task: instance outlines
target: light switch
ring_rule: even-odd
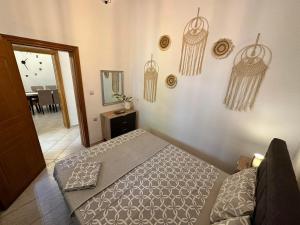
[[[92,119],[94,120],[92,121],[97,122],[98,120],[98,118],[96,117]]]
[[[94,91],[92,90],[90,90],[90,95],[94,95]]]

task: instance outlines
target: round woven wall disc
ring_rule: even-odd
[[[234,45],[233,45],[231,40],[227,39],[219,39],[213,46],[212,52],[214,56],[214,57],[220,59],[225,58],[232,52]]]
[[[162,37],[161,35],[159,42],[159,46],[162,51],[164,51],[168,49],[171,43],[170,37],[167,35],[163,35]]]
[[[175,75],[171,74],[167,76],[166,80],[166,84],[168,88],[175,88],[177,84],[177,77]]]

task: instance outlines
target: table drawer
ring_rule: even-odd
[[[126,115],[111,119],[111,138],[118,136],[131,131],[135,129],[136,127],[136,114],[135,112]]]

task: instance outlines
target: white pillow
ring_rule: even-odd
[[[256,168],[250,168],[241,171],[226,178],[223,183],[221,187],[215,203],[213,207],[210,215],[210,219],[212,223],[213,223],[235,217],[239,217],[252,214],[254,210],[255,204],[255,199],[256,177]]]

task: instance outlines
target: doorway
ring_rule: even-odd
[[[4,38],[8,41],[13,45],[15,50],[15,46],[21,46],[26,49],[27,48],[35,48],[41,51],[45,51],[44,53],[52,54],[53,60],[56,61],[56,65],[60,65],[59,62],[59,57],[57,53],[61,52],[68,53],[71,64],[72,76],[74,92],[75,96],[76,108],[77,111],[79,128],[81,140],[82,145],[86,147],[90,147],[89,133],[88,130],[87,119],[83,89],[82,78],[80,64],[79,51],[78,47],[69,45],[44,41],[4,34],[0,34]],[[69,121],[69,119],[64,117],[68,116],[63,114],[65,127],[68,127],[68,124],[65,123]],[[58,76],[56,80],[61,79]],[[61,70],[58,66],[56,69]]]
[[[20,75],[14,52],[13,45],[18,45],[43,49],[54,51],[65,51],[70,58],[72,67],[72,77],[77,109],[79,127],[81,140],[81,144],[86,147],[90,146],[88,131],[87,120],[83,90],[78,47],[13,36],[0,34],[0,106],[0,200],[0,210],[7,209],[10,205],[28,186],[46,166],[31,113]]]
[[[68,155],[71,151],[72,147],[76,146],[80,148],[80,135],[78,123],[78,118],[72,77],[72,66],[68,52],[56,51],[47,49],[30,47],[18,45],[13,45],[14,53],[29,106],[35,127],[39,140],[46,164],[49,164]]]

